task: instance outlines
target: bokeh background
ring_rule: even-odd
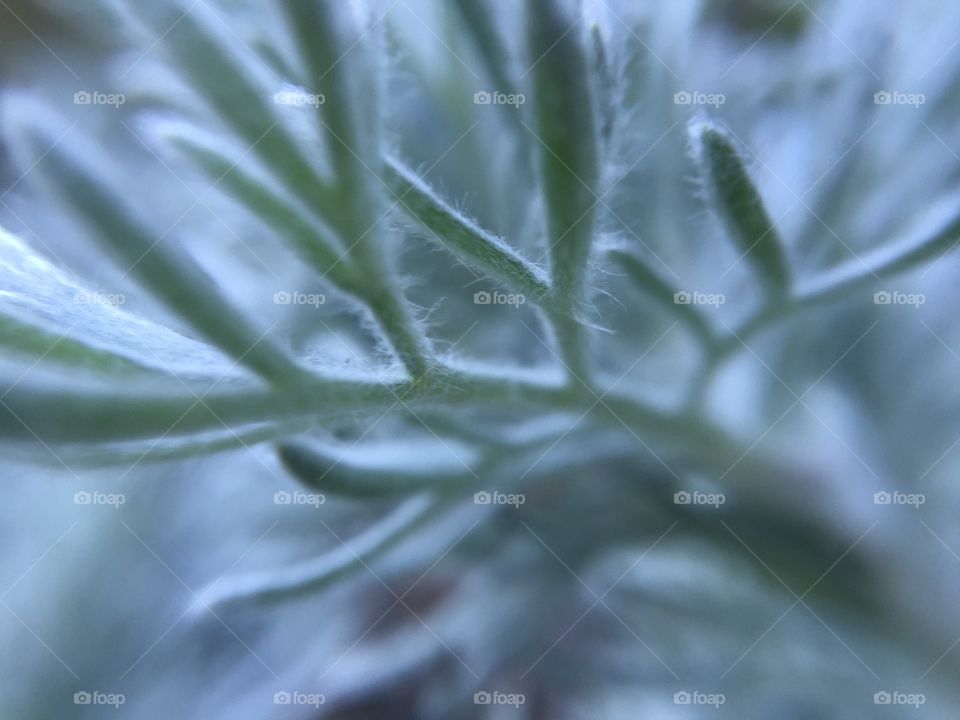
[[[464,498],[371,564],[314,593],[207,608],[205,598],[251,572],[274,573],[337,550],[399,503],[328,498],[321,506],[276,504],[275,493],[299,491],[270,444],[252,442],[214,455],[162,461],[131,448],[128,462],[101,468],[83,449],[4,441],[0,534],[0,716],[12,718],[614,718],[625,717],[944,718],[956,708],[960,634],[959,452],[960,327],[956,320],[958,256],[950,253],[833,304],[787,318],[739,346],[705,390],[701,410],[765,463],[743,462],[722,475],[693,459],[681,439],[651,447],[631,430],[513,407],[484,415],[469,407],[393,414],[377,422],[359,413],[309,433],[370,467],[455,466],[484,445],[501,459]],[[603,216],[592,267],[595,366],[638,396],[669,409],[688,397],[700,360],[694,341],[677,329],[673,309],[648,300],[605,252],[623,247],[672,274],[679,290],[723,294],[724,304],[708,310],[722,327],[735,328],[763,303],[748,268],[705,206],[686,127],[693,117],[714,117],[736,137],[803,282],[924,233],[955,211],[960,165],[960,6],[946,0],[715,0],[644,3],[590,0],[576,32],[601,34],[611,70]],[[138,1],[0,0],[0,223],[56,266],[101,293],[123,296],[122,310],[190,334],[112,261],[45,179],[44,158],[23,139],[32,125],[52,123],[102,155],[104,171],[160,232],[175,222],[177,238],[239,308],[302,355],[328,367],[377,368],[379,346],[349,305],[300,264],[266,223],[210,185],[167,141],[183,127],[223,134],[223,122],[184,84],[157,33],[137,25]],[[536,179],[518,109],[477,105],[473,94],[497,89],[452,0],[372,0],[366,7],[385,48],[383,115],[389,144],[450,200],[536,261],[543,258]],[[496,288],[396,220],[407,297],[428,322],[433,342],[463,357],[540,371],[554,362],[533,307],[478,307],[473,293]],[[264,3],[156,0],[180,12],[207,13],[272,92],[288,87],[291,49],[277,8]],[[526,88],[521,2],[487,2],[520,91]],[[60,375],[64,370],[12,354],[2,360],[4,384]],[[471,493],[499,487],[526,494],[521,507],[476,505]],[[322,307],[277,306],[273,294],[290,289],[327,295]],[[675,491],[722,493],[722,508],[686,508],[673,502]],[[303,109],[281,109],[306,149],[319,140]],[[77,105],[76,92],[123,93],[123,105]],[[876,292],[915,298],[907,303],[877,301]],[[77,492],[115,498],[87,505]],[[24,289],[0,286],[0,302]]]

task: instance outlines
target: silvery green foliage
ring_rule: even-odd
[[[107,58],[56,55],[52,82],[23,83],[3,96],[3,139],[15,156],[0,231],[0,436],[12,469],[3,520],[10,533],[2,665],[20,679],[1,698],[16,717],[87,716],[73,693],[122,693],[124,717],[274,717],[288,710],[319,717],[627,717],[873,717],[887,700],[912,717],[941,717],[956,699],[957,582],[956,403],[950,391],[960,359],[953,309],[960,208],[957,192],[958,9],[946,2],[650,3],[550,0],[252,3],[108,1],[44,6],[92,37],[111,36]]]

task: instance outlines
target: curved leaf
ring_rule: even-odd
[[[460,455],[454,456],[448,447],[437,447],[438,443],[421,443],[421,447],[410,447],[408,443],[392,450],[385,443],[378,443],[376,453],[372,453],[366,448],[354,447],[338,451],[298,441],[283,444],[278,447],[279,457],[289,472],[307,486],[324,492],[351,498],[402,496],[426,489],[460,483],[472,473]],[[449,457],[441,457],[441,452]]]
[[[54,362],[69,368],[95,371],[102,374],[142,376],[150,372],[158,372],[187,379],[230,379],[240,376],[227,358],[216,349],[122,310],[125,296],[117,293],[103,293],[84,287],[14,236],[0,228],[0,346],[6,351],[26,356],[35,362]]]
[[[230,304],[211,278],[162,234],[154,233],[136,217],[114,183],[110,182],[92,153],[84,149],[81,141],[74,139],[69,143],[52,143],[41,128],[33,128],[33,140],[43,138],[42,146],[51,147],[43,158],[50,171],[47,175],[51,182],[95,232],[96,239],[118,259],[122,268],[135,276],[171,309],[195,330],[230,356],[271,381],[283,384],[302,374],[302,369]]]
[[[769,295],[784,297],[790,290],[790,274],[782,240],[766,210],[761,195],[755,186],[731,137],[717,126],[704,120],[693,123],[690,130],[703,181],[715,210],[723,222],[742,255],[753,267]]]
[[[443,501],[426,496],[417,496],[405,502],[384,519],[337,548],[318,558],[295,567],[226,579],[207,588],[199,595],[202,606],[209,607],[250,600],[269,601],[307,593],[314,593],[330,585],[350,573],[363,568],[390,549],[407,535],[420,527],[442,507]]]
[[[386,178],[395,197],[402,207],[428,230],[427,239],[455,253],[463,262],[503,282],[509,287],[527,295],[534,301],[549,294],[550,288],[544,273],[537,267],[519,255],[515,250],[446,203],[426,182],[396,158],[388,157],[385,163]]]

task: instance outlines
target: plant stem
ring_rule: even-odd
[[[537,267],[525,259],[504,242],[449,205],[421,178],[397,159],[389,156],[384,161],[385,176],[393,194],[403,208],[429,231],[427,238],[452,252],[465,263],[503,282],[510,288],[525,295],[533,303],[549,295],[550,288],[546,275]]]

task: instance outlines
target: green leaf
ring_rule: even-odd
[[[790,274],[782,241],[731,137],[717,126],[707,121],[697,121],[691,125],[690,131],[704,184],[714,209],[720,217],[742,255],[752,266],[768,295],[780,297],[787,295],[790,289]]]
[[[674,300],[678,289],[634,254],[624,250],[614,250],[610,254],[628,273],[638,288],[669,310],[671,314],[679,318],[706,344],[713,343],[716,336],[715,330],[698,307],[692,304],[678,303]]]
[[[200,596],[203,606],[214,607],[241,601],[273,601],[292,596],[316,593],[355,571],[362,569],[394,547],[397,543],[431,519],[444,505],[443,501],[424,495],[409,499],[376,524],[328,553],[298,566],[226,579],[205,589]],[[199,615],[203,608],[195,608]]]
[[[617,110],[616,83],[614,74],[601,28],[597,23],[593,23],[590,28],[593,57],[593,71],[596,77],[596,92],[600,121],[600,134],[605,144],[609,145],[612,138],[616,122]]]
[[[495,21],[498,17],[497,8],[493,7],[488,0],[453,0],[452,5],[460,16],[463,28],[473,40],[496,91],[509,95],[520,94],[513,76],[510,54],[504,44]],[[513,128],[523,133],[519,113],[510,109],[509,105],[502,105],[502,116],[508,120]]]
[[[217,116],[242,138],[250,149],[283,180],[287,188],[309,206],[317,205],[333,213],[337,208],[336,201],[317,167],[307,160],[309,155],[278,112],[273,100],[284,84],[266,72],[257,59],[238,50],[242,45],[231,37],[225,23],[208,7],[201,3],[187,4],[178,0],[173,2],[131,3],[133,11],[169,49],[168,56],[197,93],[216,111]]]
[[[292,0],[284,4],[290,27],[297,42],[310,91],[324,95],[325,101],[318,116],[322,130],[328,137],[328,144],[337,179],[336,189],[342,208],[336,223],[349,247],[357,244],[357,251],[372,244],[377,234],[369,232],[377,217],[382,198],[379,176],[380,154],[379,79],[368,33],[361,34],[349,5],[335,0]]]
[[[461,17],[463,28],[473,40],[498,91],[508,94],[516,93],[514,83],[511,77],[507,52],[494,21],[497,16],[496,9],[486,0],[452,0],[452,5]]]
[[[331,155],[337,175],[337,190],[341,211],[330,219],[363,274],[366,287],[364,300],[387,336],[396,354],[414,378],[424,377],[432,363],[429,345],[414,320],[400,287],[388,248],[382,223],[385,206],[384,184],[381,178],[381,119],[377,46],[373,27],[361,32],[348,4],[333,0],[293,0],[284,6],[313,90],[325,95],[321,125],[328,135]]]
[[[118,292],[104,293],[83,286],[14,236],[0,228],[0,345],[8,354],[25,356],[30,364],[36,363],[41,368],[50,362],[77,371],[88,371],[113,378],[154,376],[158,373],[194,380],[236,379],[238,375],[227,358],[211,347],[122,310],[126,297]]]
[[[277,188],[268,176],[258,173],[251,163],[229,152],[225,146],[194,132],[169,129],[166,133],[167,139],[200,166],[222,191],[233,198],[286,240],[290,246],[305,263],[333,285],[351,294],[360,294],[362,282],[339,240],[327,225],[309,216],[309,212]]]
[[[878,247],[822,272],[796,289],[789,302],[782,306],[763,308],[741,325],[733,336],[727,340],[724,352],[729,353],[739,349],[742,341],[794,313],[856,297],[856,293],[875,287],[882,280],[920,267],[927,263],[936,262],[960,246],[960,210],[955,193],[946,197],[934,202],[917,222],[909,236],[903,240],[882,242]]]
[[[296,423],[307,417],[320,426],[328,422],[339,422],[357,412],[383,413],[395,406],[400,398],[410,404],[436,393],[436,387],[399,382],[322,379],[301,384],[299,394],[280,394],[271,389],[239,382],[218,384],[211,388],[210,383],[154,382],[148,386],[111,383],[77,382],[74,378],[30,376],[20,382],[4,382],[8,387],[0,404],[0,438],[31,441],[39,437],[44,443],[106,443],[140,439],[185,436],[194,433],[261,424]],[[278,434],[278,438],[290,433],[289,428]]]
[[[103,169],[104,161],[74,137],[68,142],[54,143],[45,130],[36,127],[31,132],[36,147],[50,148],[43,159],[50,182],[94,231],[96,240],[116,258],[123,269],[136,277],[171,309],[203,337],[240,363],[273,382],[287,384],[303,374],[302,369],[229,303],[211,278],[166,237],[153,232],[133,213],[118,186]]]
[[[548,295],[550,290],[547,278],[540,269],[525,259],[507,244],[446,203],[426,182],[396,158],[387,157],[384,166],[387,181],[396,199],[405,210],[428,230],[424,237],[456,254],[459,259],[477,270],[501,281],[511,288],[528,296],[531,302]]]
[[[379,442],[375,452],[370,452],[369,448],[354,447],[336,450],[315,445],[308,445],[301,441],[282,444],[278,449],[279,457],[289,472],[306,486],[323,492],[350,498],[364,498],[404,496],[431,488],[459,485],[472,476],[461,454],[454,456],[447,443],[424,442],[411,446],[409,442],[393,449]]]
[[[215,455],[219,453],[250,448],[258,444],[274,442],[278,439],[309,430],[315,425],[313,418],[301,417],[266,423],[255,423],[247,425],[211,427],[183,435],[177,434],[180,426],[174,426],[171,433],[162,436],[120,441],[56,444],[54,450],[56,454],[31,452],[31,448],[22,444],[5,446],[13,453],[19,451],[34,464],[41,462],[60,470],[63,462],[73,468],[104,468],[115,467],[128,468],[132,465],[141,465]]]
[[[560,0],[527,0],[528,59],[533,80],[535,124],[531,131],[535,136],[540,149],[540,164],[547,218],[547,242],[549,247],[554,290],[569,311],[583,298],[585,276],[592,242],[599,173],[597,141],[590,73],[590,64],[577,17],[566,10],[567,3]]]
[[[878,248],[860,255],[824,272],[803,288],[798,288],[796,301],[799,306],[805,306],[840,300],[851,295],[859,289],[868,288],[882,279],[911,270],[931,261],[936,261],[960,246],[960,206],[957,202],[955,192],[933,204],[916,224],[908,237],[898,242],[884,242]]]

